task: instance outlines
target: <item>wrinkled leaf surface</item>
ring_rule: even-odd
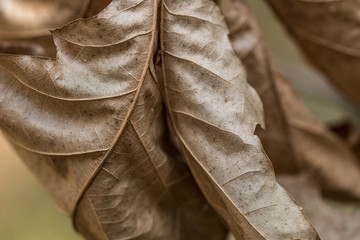
[[[263,150],[260,141],[254,133],[256,125],[263,123],[262,104],[254,89],[247,85],[245,71],[233,50],[227,36],[228,30],[220,10],[213,1],[191,0],[178,1],[174,0],[165,0],[162,5],[161,46],[164,94],[170,118],[170,124],[179,140],[183,154],[191,170],[207,199],[233,232],[237,239],[317,239],[317,234],[290,196],[277,184],[271,164]]]
[[[60,208],[72,217],[76,229],[87,239],[141,239],[145,240],[172,239],[208,239],[219,240],[224,239],[226,231],[195,185],[189,172],[176,151],[168,144],[165,126],[162,99],[153,72],[153,55],[157,45],[157,0],[116,0],[96,17],[78,20],[52,32],[58,50],[56,59],[40,57],[0,55],[0,125],[24,161],[50,191],[55,198]]]
[[[360,198],[360,169],[355,155],[343,141],[326,129],[322,124],[313,117],[296,96],[288,82],[277,72],[268,56],[259,28],[242,0],[234,0],[227,8],[227,22],[230,27],[230,38],[237,55],[244,63],[250,84],[256,89],[264,103],[266,131],[259,130],[259,135],[270,158],[278,173],[290,173],[305,169],[315,169],[320,175],[323,187],[328,191],[345,193],[351,197]]]

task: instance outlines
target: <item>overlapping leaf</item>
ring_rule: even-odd
[[[182,151],[191,170],[207,199],[224,220],[238,239],[318,239],[317,234],[290,196],[277,184],[271,164],[263,150],[260,141],[254,133],[256,125],[263,122],[262,104],[254,89],[247,84],[244,70],[235,54],[227,37],[228,30],[219,8],[211,0],[186,1],[166,0],[162,4],[161,47],[164,93],[172,127],[180,142]]]
[[[153,55],[157,45],[157,0],[116,0],[104,11],[96,17],[76,21],[53,32],[54,40],[58,50],[56,59],[40,57],[0,55],[0,125],[25,162],[50,191],[61,208],[72,217],[75,227],[87,239],[185,239],[224,239],[225,230],[194,184],[191,176],[176,152],[167,142],[162,101],[153,73]]]
[[[360,0],[345,1],[333,0],[312,0],[307,1],[291,0],[268,0],[268,1],[285,25],[287,29],[297,41],[307,57],[308,60],[327,75],[332,82],[343,92],[358,103],[360,103],[360,73],[359,69],[360,61],[360,44],[359,40],[360,34],[359,26],[360,22]]]
[[[260,30],[256,22],[244,1],[238,0],[234,0],[224,6],[226,15],[226,21],[230,31],[229,37],[232,45],[236,53],[246,68],[248,81],[257,91],[263,103],[264,108],[266,131],[257,130],[266,152],[272,161],[277,172],[288,172],[286,173],[296,172],[297,165],[294,148],[290,140],[291,136],[286,117],[283,109],[278,91],[274,82],[275,76],[272,65],[266,51]]]
[[[36,0],[6,0],[0,2],[0,53],[22,54],[33,55],[39,55],[53,57],[57,54],[49,29],[53,29],[61,26],[75,19],[82,17],[89,17],[95,15],[107,6],[112,0],[54,0],[50,1]]]
[[[316,233],[293,200],[276,182],[273,171],[259,140],[253,133],[256,125],[263,122],[261,102],[256,93],[246,82],[244,71],[226,36],[228,31],[218,8],[211,0],[183,1],[162,1],[161,29],[158,29],[158,0],[115,0],[108,8],[96,17],[76,21],[52,32],[58,50],[56,59],[40,57],[0,55],[0,125],[26,163],[52,193],[61,208],[73,218],[74,226],[88,239],[224,239],[225,230],[196,187],[177,150],[171,145],[164,121],[163,105],[160,90],[165,95],[172,130],[180,141],[183,154],[208,200],[239,239],[318,239]],[[157,49],[157,31],[161,31],[163,75],[158,83],[153,68],[153,57]],[[107,0],[97,5],[93,2],[93,10],[105,5]]]
[[[297,175],[280,175],[278,178],[280,184],[286,188],[304,208],[304,212],[314,225],[322,239],[331,240],[337,240],[341,239],[348,240],[360,240],[360,210],[359,205],[350,207],[348,205],[346,211],[341,208],[342,205],[338,204],[336,209],[326,204],[322,196],[320,187],[317,183],[317,179],[314,175],[302,173]]]
[[[256,23],[242,0],[235,0],[228,6],[227,21],[230,28],[230,38],[237,54],[244,64],[246,68],[249,81],[259,93],[264,104],[266,127],[266,131],[259,131],[260,138],[276,169],[279,173],[284,172],[289,173],[309,168],[317,171],[320,175],[323,186],[326,190],[345,193],[353,197],[360,198],[360,169],[355,155],[343,141],[331,133],[312,116],[299,101],[288,83],[274,68],[267,54],[260,32]]]
[[[2,23],[0,29],[0,39],[17,39],[35,37],[50,35],[49,30],[50,29],[60,26],[74,19],[84,16],[90,2],[90,0],[55,0],[51,1],[35,0],[6,0],[0,2],[0,22]],[[61,12],[61,14],[57,13]]]

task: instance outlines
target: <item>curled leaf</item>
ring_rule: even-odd
[[[360,45],[359,41],[360,33],[359,29],[360,19],[359,13],[360,9],[360,2],[356,0],[352,1],[326,0],[301,1],[289,0],[268,0],[269,3],[285,25],[288,31],[294,38],[297,42],[307,58],[311,63],[327,75],[330,80],[344,93],[358,103],[360,103],[360,73],[358,69],[360,62]]]
[[[55,0],[51,1],[35,0],[5,0],[0,2],[0,22],[2,23],[0,26],[0,53],[33,55],[55,57],[56,51],[49,29],[60,27],[71,21],[81,17],[89,17],[95,15],[107,6],[112,0]],[[42,48],[40,52],[38,48]]]
[[[0,22],[2,23],[0,27],[0,40],[18,39],[38,37],[46,35],[50,35],[49,29],[61,26],[69,22],[74,19],[84,16],[85,13],[91,0],[54,0],[50,1],[36,0],[5,0],[0,2]]]
[[[233,232],[237,239],[318,239],[317,234],[290,196],[277,184],[271,164],[263,150],[258,137],[254,135],[255,125],[263,123],[263,114],[260,99],[253,88],[247,84],[244,70],[235,54],[227,37],[228,30],[220,10],[213,1],[193,0],[164,0],[162,6],[161,43],[164,95],[171,124],[180,142],[183,154],[196,180],[207,199]]]
[[[225,238],[226,231],[195,185],[187,168],[179,158],[179,154],[167,141],[162,100],[153,71],[153,55],[157,46],[157,27],[158,13],[157,0],[135,0],[129,1],[115,0],[105,10],[95,17],[75,21],[52,32],[58,50],[56,59],[41,57],[0,55],[0,125],[24,161],[49,190],[62,210],[71,216],[75,227],[87,239],[135,239],[139,240],[178,239],[203,239],[220,240]]]
[[[226,21],[230,31],[229,36],[232,45],[237,55],[243,63],[247,73],[247,77],[249,84],[255,88],[263,103],[264,109],[266,132],[262,129],[256,129],[258,134],[266,151],[274,165],[276,172],[283,172],[292,173],[297,171],[297,165],[294,148],[291,139],[291,132],[289,128],[288,123],[275,82],[275,74],[272,63],[268,55],[261,32],[253,16],[244,1],[240,0],[234,0],[224,6],[225,10]]]
[[[275,69],[268,55],[259,29],[243,0],[234,0],[227,8],[227,22],[230,28],[230,38],[238,57],[242,60],[247,71],[249,82],[256,89],[264,103],[266,131],[259,130],[260,138],[278,173],[291,173],[305,169],[312,169],[319,173],[323,188],[328,191],[345,193],[351,197],[360,198],[360,169],[355,155],[347,145],[340,139],[329,131],[311,115],[296,96],[288,82]]]

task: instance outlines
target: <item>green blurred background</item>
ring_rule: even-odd
[[[59,211],[49,195],[43,188],[33,175],[28,171],[3,137],[0,134],[0,240],[73,240],[82,239],[73,230],[69,218]],[[332,123],[346,119],[350,119],[353,123],[359,123],[360,116],[359,109],[339,95],[335,89],[325,81],[321,74],[318,73],[310,67],[306,65],[290,40],[270,11],[263,0],[249,0],[248,2],[258,20],[263,30],[271,54],[280,68],[292,83],[300,97],[313,113],[322,121],[328,123]]]

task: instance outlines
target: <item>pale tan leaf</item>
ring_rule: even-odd
[[[315,66],[325,73],[328,77],[341,91],[354,100],[360,103],[360,73],[359,69],[360,61],[360,44],[359,40],[360,34],[359,28],[360,20],[360,0],[343,1],[337,0],[309,0],[305,1],[293,0],[268,0],[269,3],[286,26],[287,30],[294,38],[304,52],[308,60]]]
[[[58,50],[56,59],[41,57],[0,55],[0,126],[24,161],[53,195],[61,209],[71,216],[77,230],[87,239],[120,239],[155,240],[164,239],[194,240],[203,239],[220,240],[225,238],[226,231],[195,185],[190,173],[175,150],[167,142],[162,99],[153,72],[153,54],[157,46],[157,25],[158,13],[157,0],[115,0],[98,16],[87,19],[80,19],[52,32]]]
[[[244,70],[235,54],[227,37],[228,30],[220,10],[212,0],[164,0],[162,7],[161,40],[161,50],[163,70],[164,93],[172,127],[180,141],[183,154],[191,170],[207,199],[224,220],[238,239],[318,239],[317,234],[290,196],[277,184],[271,164],[263,150],[260,141],[254,133],[256,125],[264,122],[261,102],[254,89],[247,84]]]
[[[296,172],[297,168],[294,147],[289,139],[291,139],[291,135],[286,118],[276,86],[274,82],[275,74],[263,41],[262,36],[256,22],[248,8],[242,0],[234,0],[224,6],[227,24],[230,30],[229,38],[234,49],[237,55],[243,63],[246,69],[248,81],[257,91],[263,103],[264,107],[265,121],[266,131],[259,128],[258,133],[261,140],[266,151],[274,165],[276,172],[288,172],[286,173]]]
[[[266,127],[265,131],[259,130],[259,135],[270,158],[278,173],[290,173],[310,168],[316,170],[320,175],[323,188],[328,191],[345,193],[352,197],[360,198],[360,169],[355,155],[343,141],[329,131],[308,112],[296,96],[287,81],[275,70],[269,58],[260,32],[256,23],[243,0],[235,0],[227,7],[227,22],[230,27],[230,38],[237,54],[246,67],[249,82],[258,92],[264,104]]]
[[[311,221],[322,239],[331,240],[360,240],[360,206],[358,205],[352,206],[347,203],[338,203],[332,207],[324,202],[320,188],[317,183],[317,179],[314,174],[305,173],[295,175],[282,175],[278,176],[278,180],[282,186],[283,186],[294,196],[296,200],[304,209],[304,213]]]

